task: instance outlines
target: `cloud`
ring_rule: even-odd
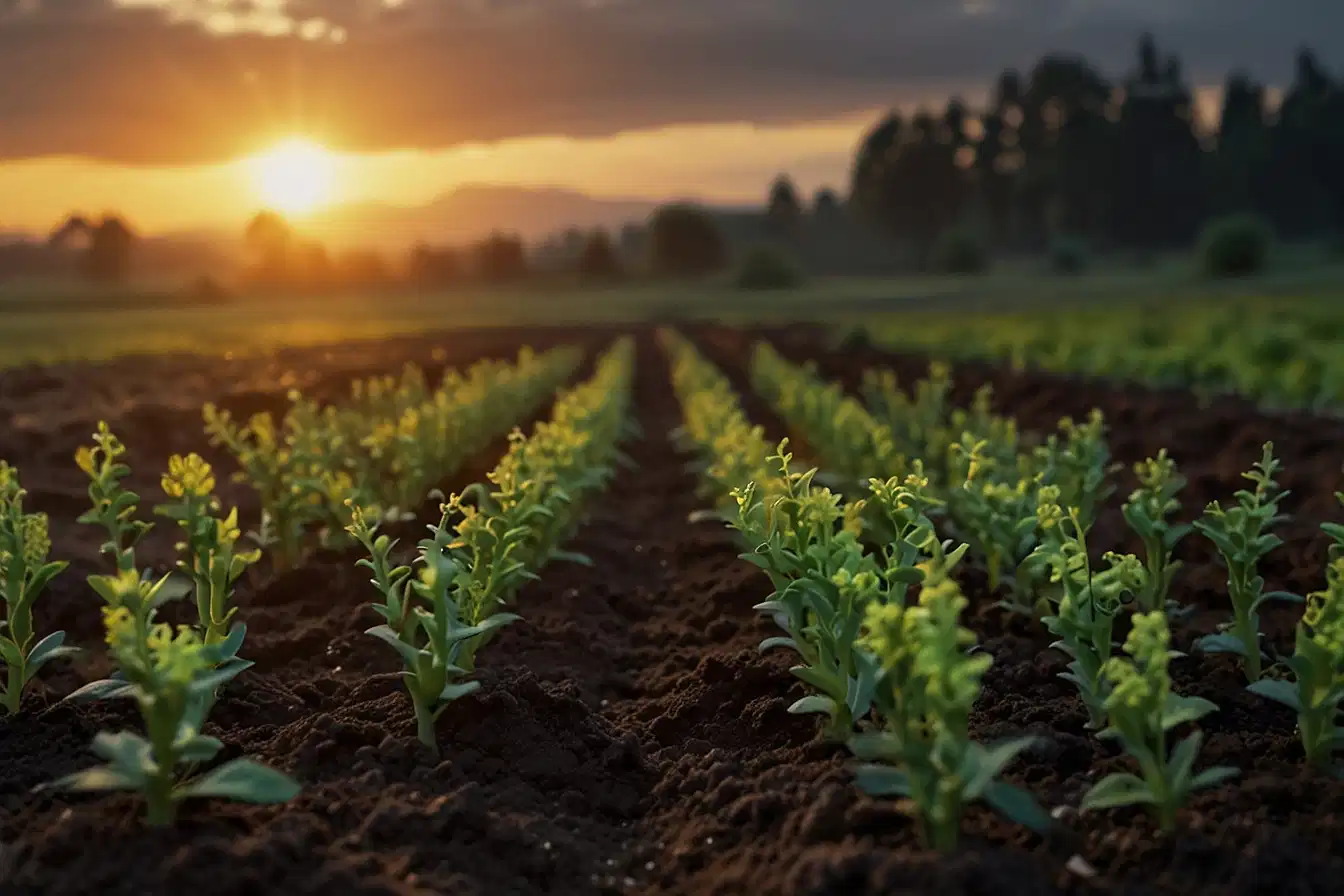
[[[235,157],[276,136],[303,129],[348,149],[435,148],[537,134],[592,136],[680,123],[743,121],[772,124],[832,118],[950,89],[978,94],[1004,66],[1028,66],[1045,51],[1082,51],[1110,73],[1129,65],[1138,33],[1152,27],[1164,46],[1179,51],[1191,76],[1212,84],[1233,66],[1282,82],[1300,41],[1314,41],[1326,62],[1344,62],[1344,4],[1307,0],[939,0],[0,0],[0,158],[72,153],[131,164],[184,164]]]

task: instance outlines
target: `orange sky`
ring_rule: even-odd
[[[633,132],[606,138],[535,137],[435,151],[400,151],[371,154],[336,153],[332,202],[380,201],[400,205],[423,204],[461,184],[483,183],[570,187],[596,196],[649,197],[692,195],[720,201],[760,201],[775,171],[796,170],[800,185],[808,190],[826,182],[843,189],[849,158],[864,129],[872,123],[875,113],[845,120],[782,128],[756,128],[744,125],[706,125]],[[2,227],[44,231],[73,209],[94,215],[115,208],[146,232],[237,225],[266,203],[247,162],[187,167],[125,167],[70,157],[55,157],[0,164],[0,195],[5,197]]]

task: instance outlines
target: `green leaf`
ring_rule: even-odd
[[[1194,777],[1189,786],[1190,791],[1212,788],[1233,778],[1239,774],[1239,769],[1225,766],[1215,766],[1205,770]]]
[[[135,696],[136,690],[135,686],[127,681],[115,679],[105,679],[87,684],[63,698],[62,702],[84,703],[105,700],[129,698]]]
[[[1298,594],[1292,592],[1282,591],[1272,591],[1260,595],[1252,604],[1252,612],[1259,610],[1265,603],[1272,602],[1279,602],[1300,604],[1305,603],[1305,598]]]
[[[881,765],[861,765],[856,771],[855,776],[856,784],[866,793],[871,796],[890,796],[909,797],[911,793],[910,781],[905,773],[896,769]]]
[[[1248,655],[1248,650],[1241,640],[1233,635],[1224,633],[1204,636],[1196,640],[1195,647],[1206,653],[1232,653],[1244,657]]]
[[[1188,785],[1203,739],[1203,732],[1196,730],[1180,741],[1172,751],[1168,766],[1168,774],[1172,782],[1172,791],[1176,794],[1182,793]]]
[[[254,664],[250,661],[236,659],[194,680],[189,687],[190,693],[197,695],[210,695]]]
[[[22,665],[24,661],[21,650],[18,645],[8,638],[0,638],[0,658],[6,666],[16,667]]]
[[[836,702],[830,698],[820,695],[809,695],[798,700],[790,706],[787,711],[791,714],[806,714],[819,713],[834,716],[837,706]]]
[[[197,735],[186,742],[177,746],[179,760],[185,762],[206,762],[214,758],[223,747],[223,742],[216,738],[202,735]]]
[[[1041,833],[1048,831],[1053,824],[1051,817],[1029,792],[1021,788],[996,780],[987,786],[982,795],[985,802],[1005,817],[1034,831]]]
[[[870,731],[854,735],[848,741],[849,750],[859,759],[870,762],[879,762],[898,763],[901,757],[901,749],[899,740],[893,733],[884,731],[874,732]]]
[[[1183,696],[1172,693],[1168,695],[1161,720],[1163,730],[1168,731],[1182,724],[1197,720],[1213,712],[1218,711],[1218,706],[1210,701],[1199,697]]]
[[[463,682],[465,683],[448,684],[443,688],[438,696],[439,701],[445,703],[454,701],[479,689],[482,684],[478,681]]]
[[[994,782],[1005,767],[1037,742],[1037,738],[1032,736],[1023,736],[1002,741],[988,747],[977,744],[972,744],[967,756],[967,766],[964,770],[965,785],[964,789],[968,799],[978,798]]]
[[[211,771],[181,788],[182,795],[191,798],[216,797],[257,804],[269,804],[287,802],[300,792],[300,785],[287,775],[262,765],[252,760],[243,758],[231,761]]]
[[[780,647],[786,647],[798,651],[798,646],[795,640],[790,637],[778,636],[780,637],[772,637],[762,641],[758,648],[759,653],[764,653],[772,649]]]
[[[154,767],[154,760],[150,743],[139,735],[128,731],[120,732],[100,732],[95,737],[90,749],[96,754],[109,762],[110,766],[129,778],[143,782]]]
[[[400,655],[407,667],[414,669],[421,658],[422,651],[401,640],[393,629],[385,624],[368,629],[365,633],[381,640],[393,647]]]
[[[1268,679],[1262,679],[1248,686],[1247,690],[1281,704],[1298,713],[1303,712],[1297,686],[1293,683],[1284,680]]]
[[[1083,811],[1087,811],[1141,804],[1150,805],[1156,804],[1156,800],[1144,781],[1133,774],[1117,773],[1107,777],[1091,788],[1083,798],[1079,808]]]
[[[135,791],[142,789],[143,781],[135,779],[123,771],[107,766],[101,766],[74,773],[34,789],[43,790],[47,789],[83,792]]]
[[[34,672],[44,664],[54,659],[79,653],[78,647],[64,647],[65,634],[62,630],[49,635],[34,646],[28,657],[28,668],[30,672]],[[0,640],[0,651],[3,651],[3,642]]]
[[[556,561],[576,564],[581,566],[590,567],[594,565],[592,559],[586,555],[581,553],[561,550],[556,550],[551,553],[551,559]]]

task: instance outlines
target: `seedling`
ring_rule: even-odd
[[[1176,813],[1194,791],[1214,787],[1239,774],[1237,769],[1219,765],[1196,773],[1195,766],[1203,739],[1202,731],[1191,732],[1168,753],[1168,735],[1173,729],[1217,711],[1218,707],[1206,699],[1173,694],[1168,670],[1170,659],[1181,655],[1169,649],[1170,637],[1165,615],[1158,611],[1133,616],[1133,627],[1123,647],[1128,658],[1112,657],[1102,670],[1111,689],[1104,705],[1110,725],[1100,736],[1117,739],[1140,768],[1140,775],[1118,773],[1107,776],[1088,791],[1080,807],[1085,811],[1145,804],[1154,812],[1161,830],[1168,832],[1175,828]]]

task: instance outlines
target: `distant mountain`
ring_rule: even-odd
[[[560,188],[475,185],[461,187],[422,206],[400,206],[376,202],[354,203],[336,207],[301,225],[302,231],[334,248],[345,246],[367,246],[385,249],[404,249],[422,240],[434,244],[463,244],[478,240],[497,230],[518,233],[531,243],[571,227],[616,230],[628,223],[642,223],[663,200],[644,198],[604,198]]]

